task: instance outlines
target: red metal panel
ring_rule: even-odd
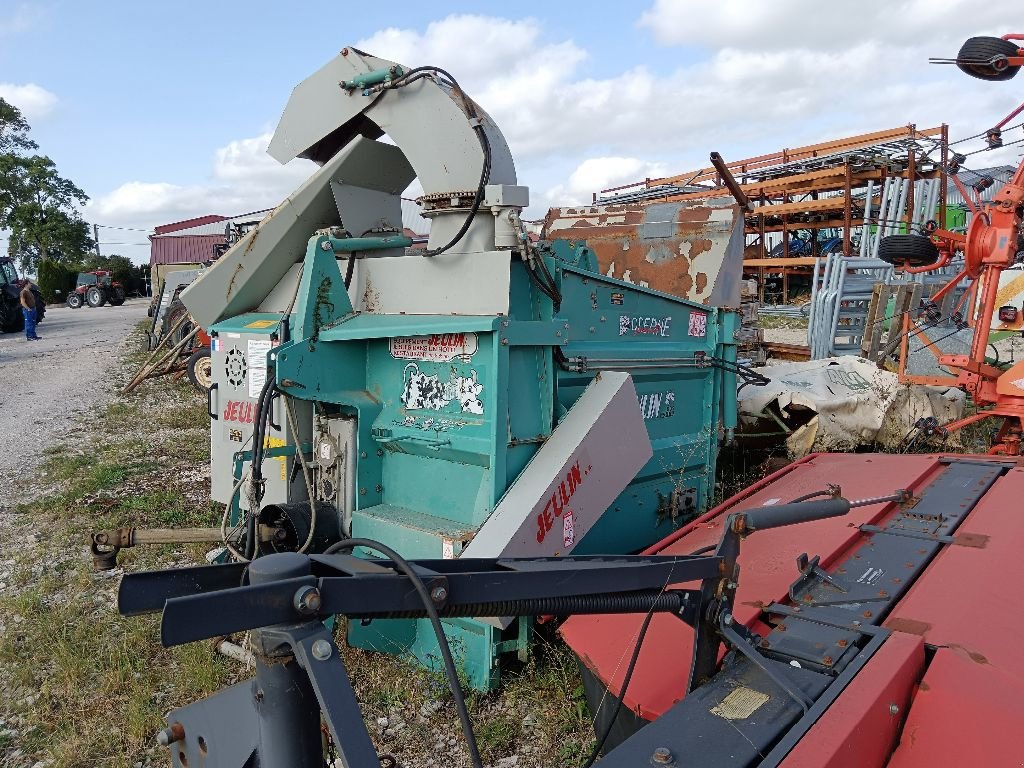
[[[1024,721],[1024,684],[1018,672],[983,663],[961,649],[939,648],[928,668],[912,704],[902,732],[901,741],[888,764],[889,768],[937,768],[941,766],[985,766],[989,768],[1024,765],[1024,749],[1021,745],[1021,727]]]
[[[915,685],[920,678],[925,663],[924,644],[919,637],[894,633],[875,654],[843,692],[841,696],[814,725],[781,764],[782,768],[872,768],[886,765],[892,752]]]
[[[1020,653],[1019,640],[1024,634],[1024,614],[1008,602],[1024,582],[1024,526],[1021,521],[1021,501],[1024,497],[1024,468],[1014,468],[997,481],[961,525],[956,534],[957,544],[944,549],[886,620],[885,627],[919,635],[931,645],[959,648],[983,665],[1019,676]]]
[[[943,468],[935,455],[893,456],[873,454],[815,454],[787,467],[746,492],[731,499],[648,550],[652,554],[687,554],[719,540],[720,528],[727,512],[784,502],[832,483],[841,485],[844,496],[851,499],[873,497],[900,488],[919,489]],[[797,574],[795,558],[802,553],[821,555],[821,564],[826,568],[860,539],[858,525],[879,522],[893,506],[873,505],[852,510],[847,516],[760,532],[745,540],[740,558],[741,576],[734,616],[756,630],[766,631],[757,623],[762,605],[784,599]],[[692,629],[674,617],[659,614],[653,619],[624,704],[644,719],[657,718],[682,697],[692,653]],[[560,632],[568,644],[613,693],[618,693],[643,615],[573,617],[563,624]]]
[[[151,255],[150,264],[177,264],[200,263],[210,261],[214,255],[214,245],[226,243],[225,235],[194,235],[192,236],[167,236],[151,238]]]

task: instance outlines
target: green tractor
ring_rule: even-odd
[[[68,294],[65,302],[69,308],[77,309],[84,304],[94,308],[102,306],[107,303],[113,306],[120,306],[125,302],[126,293],[122,284],[113,280],[112,272],[104,270],[98,270],[89,272],[81,272],[78,276],[76,289]]]

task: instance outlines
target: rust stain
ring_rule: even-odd
[[[947,647],[954,650],[959,650],[966,654],[975,663],[983,665],[988,665],[989,663],[988,659],[982,654],[978,652],[972,651],[959,644],[954,644],[950,643]]]
[[[983,534],[962,533],[954,535],[954,544],[961,546],[983,549],[986,548],[990,537]]]
[[[910,619],[898,618],[894,618],[884,623],[885,627],[894,631],[920,636],[925,636],[932,627],[931,623]]]
[[[703,238],[693,240],[690,255],[691,259],[695,258],[701,254],[708,252],[713,248],[713,242],[709,239]]]
[[[928,683],[924,681],[921,681],[919,685],[919,690],[923,691],[927,691],[931,689]]]
[[[696,288],[698,293],[704,293],[707,287],[708,279],[706,273],[702,272],[697,274],[696,283]]]

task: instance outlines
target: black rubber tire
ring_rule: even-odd
[[[86,292],[85,299],[88,306],[95,308],[102,307],[106,301],[106,297],[104,292],[95,286],[91,286]]]
[[[201,393],[207,393],[212,383],[212,371],[211,352],[209,347],[200,347],[194,351],[187,361],[187,375],[194,387]]]
[[[68,294],[66,300],[66,304],[69,308],[76,309],[81,307],[84,302],[81,294],[74,292]]]
[[[126,299],[126,295],[124,289],[121,287],[114,287],[111,292],[111,295],[107,298],[111,306],[119,306],[123,305]]]
[[[12,300],[8,300],[6,296],[0,293],[0,332],[6,333],[22,331],[24,327],[24,318],[20,304]]]
[[[1002,81],[1012,79],[1021,67],[1015,66],[1008,66],[998,69],[989,62],[998,57],[1009,57],[1017,55],[1018,47],[1017,43],[994,37],[971,37],[963,44],[957,56],[957,67],[970,76],[987,81]]]
[[[914,267],[920,267],[935,263],[939,258],[939,253],[935,244],[930,238],[914,234],[898,234],[883,238],[879,244],[878,251],[878,258],[897,267],[907,266]]]

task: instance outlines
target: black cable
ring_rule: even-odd
[[[346,272],[344,279],[344,285],[346,289],[350,288],[351,283],[354,273],[354,266],[356,258],[354,251],[349,256]]]
[[[638,660],[644,639],[654,614],[653,612],[648,612],[641,627],[618,697],[607,726],[602,736],[597,742],[589,758],[582,768],[591,768],[594,764],[609,736],[622,707],[634,670]]]
[[[811,492],[790,500],[789,504],[800,503],[824,496],[830,497],[834,497],[833,492],[829,489],[822,489],[817,491]]]
[[[257,525],[259,506],[264,494],[264,481],[262,470],[266,426],[270,416],[275,380],[273,369],[268,366],[266,380],[257,398],[256,417],[254,427],[250,482],[253,492],[246,518],[246,540],[244,554],[246,560],[254,559],[256,553]],[[256,504],[256,509],[251,508],[254,500]]]
[[[490,141],[483,126],[483,122],[478,113],[474,104],[452,75],[444,69],[434,66],[423,66],[411,69],[395,80],[385,85],[385,89],[394,89],[404,87],[432,73],[440,75],[448,82],[444,83],[456,91],[469,119],[474,122],[473,129],[476,134],[483,153],[483,161],[480,178],[471,208],[458,232],[443,247],[426,250],[423,255],[429,257],[441,254],[455,246],[466,234],[481,206],[485,195],[485,188],[490,178],[492,155]]]
[[[471,762],[474,768],[482,768],[482,762],[451,651],[435,604],[422,580],[409,563],[396,552],[382,543],[369,539],[351,538],[333,544],[325,550],[323,554],[330,554],[359,547],[375,550],[391,559],[397,569],[409,578],[421,600],[427,613],[437,639],[450,689],[453,696],[464,736],[470,753]]]

